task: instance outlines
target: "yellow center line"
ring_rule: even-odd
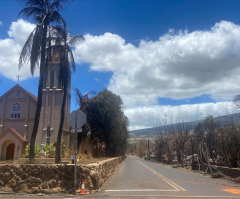
[[[137,161],[149,170],[151,171],[158,176],[163,180],[166,182],[178,191],[180,191],[178,187],[174,186],[171,182],[171,180],[169,183],[168,179],[166,179],[160,174],[154,170],[150,168],[144,164],[137,160]]]
[[[174,188],[179,191],[182,190],[183,191],[187,191],[181,187],[164,176],[152,169],[141,162],[137,160],[137,161],[149,170],[151,171],[158,176],[163,180],[166,182]]]

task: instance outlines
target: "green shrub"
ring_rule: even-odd
[[[87,155],[83,153],[84,154],[81,153],[79,154],[77,154],[77,159],[82,160],[83,160],[87,159]]]
[[[45,144],[44,147],[44,151],[48,157],[49,158],[54,158],[55,157],[56,149],[53,145],[54,144],[47,145],[49,144]]]
[[[29,158],[30,147],[30,143],[26,146],[25,153],[21,156],[24,158]],[[41,151],[41,147],[35,144],[35,157],[38,157],[38,153]]]
[[[87,155],[83,153],[79,153],[81,154],[77,154],[77,159],[80,160],[92,159],[92,158],[90,154]]]

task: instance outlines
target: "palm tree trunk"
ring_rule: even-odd
[[[61,146],[61,139],[63,127],[64,121],[65,111],[65,107],[67,95],[67,85],[64,85],[64,92],[62,104],[61,111],[61,118],[59,128],[57,140],[56,151],[55,159],[55,163],[57,164],[61,163],[61,156],[60,152]]]
[[[41,54],[40,72],[39,82],[38,89],[38,94],[37,109],[36,109],[34,125],[32,134],[30,144],[29,161],[32,162],[34,161],[35,149],[35,142],[38,129],[40,116],[42,104],[42,96],[43,82],[45,63],[46,40],[47,32],[47,24],[44,24],[44,31],[42,43]]]

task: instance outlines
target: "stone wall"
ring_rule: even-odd
[[[0,191],[11,191],[19,193],[46,193],[44,194],[53,193],[64,193],[69,192],[73,188],[74,184],[74,165],[72,164],[65,165],[61,164],[27,164],[17,165],[11,164],[13,165],[0,165]],[[81,186],[81,182],[84,181],[86,192],[93,192],[97,190],[101,189],[102,185],[106,182],[110,175],[115,171],[117,167],[127,156],[120,156],[122,157],[113,158],[102,161],[98,163],[91,164],[84,166],[77,165],[77,190],[81,191],[80,190]]]
[[[227,176],[231,177],[232,178],[236,178],[240,177],[240,169],[238,168],[231,168],[220,166],[214,166],[224,174]],[[193,170],[199,170],[199,165],[200,167],[200,171],[205,171],[206,173],[206,169],[208,173],[211,173],[210,169],[207,170],[207,165],[205,165],[199,164],[201,165],[196,164],[193,166]],[[215,169],[212,169],[213,172],[215,172]]]

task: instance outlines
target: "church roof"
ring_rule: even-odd
[[[5,96],[13,90],[17,88],[17,86],[19,90],[20,89],[27,93],[34,101],[37,101],[38,98],[34,95],[22,87],[18,84],[17,84],[13,87],[0,97],[0,101],[1,99],[1,98]]]
[[[37,97],[22,87],[21,88],[27,92],[31,97],[37,101],[39,99]]]
[[[18,131],[13,128],[9,128],[7,129],[3,132],[0,134],[0,138],[1,138],[6,134],[10,131],[9,130],[15,134],[19,139],[25,142],[27,142],[27,141],[23,136],[18,133]]]

